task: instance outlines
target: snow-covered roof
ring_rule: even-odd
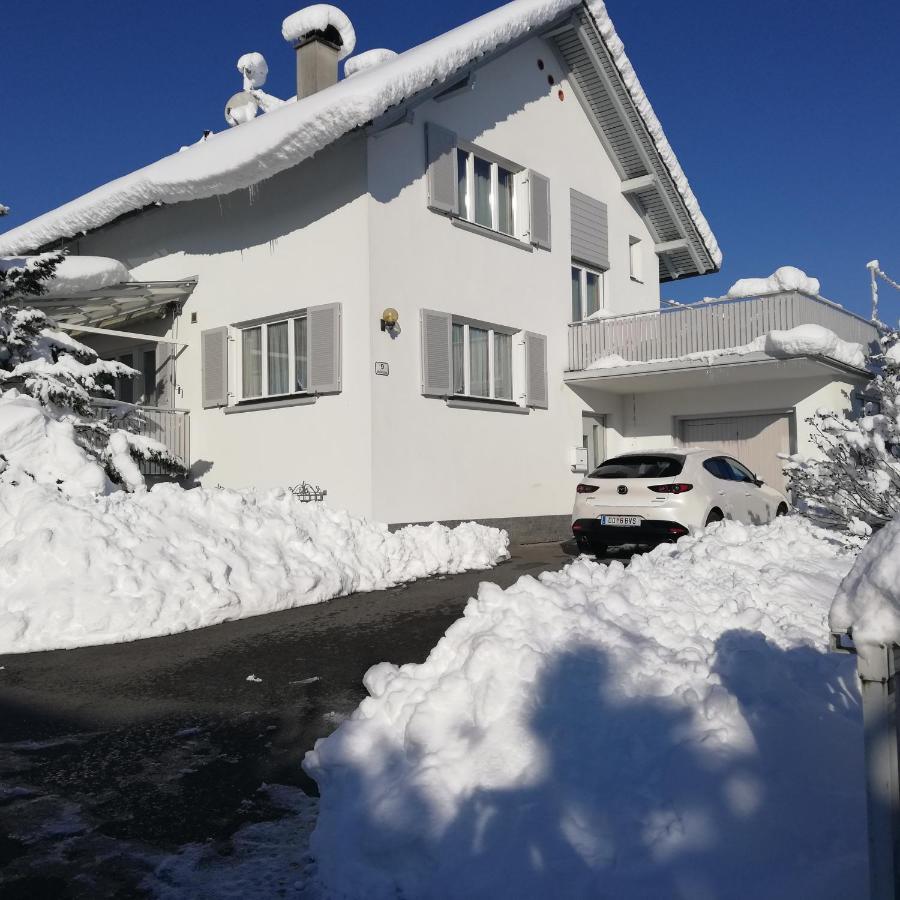
[[[300,163],[352,130],[373,120],[393,107],[446,80],[485,55],[565,20],[568,16],[586,8],[576,0],[516,0],[378,65],[296,102],[289,103],[239,127],[233,128],[106,184],[0,236],[0,255],[22,253],[108,225],[120,216],[153,205],[170,204],[220,195],[250,186]],[[594,24],[627,87],[634,108],[647,129],[708,256],[717,267],[721,260],[720,250],[630,64],[602,1],[594,0],[588,6]]]

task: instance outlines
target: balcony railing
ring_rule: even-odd
[[[159,441],[187,468],[191,465],[190,454],[190,423],[188,410],[137,406],[136,411],[138,415],[128,417],[128,429]],[[115,409],[120,408],[121,404],[97,399],[94,403],[99,419],[110,420]],[[146,476],[160,476],[168,474],[159,464],[144,461],[140,463],[141,472]]]
[[[718,301],[574,323],[569,326],[569,371],[581,371],[600,358],[616,354],[628,361],[648,361],[681,357],[691,353],[740,347],[773,330],[786,330],[805,324],[813,324],[825,327],[844,340],[868,346],[879,337],[873,324],[827,300],[799,292],[784,292],[747,299]]]

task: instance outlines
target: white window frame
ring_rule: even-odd
[[[643,283],[643,269],[641,251],[641,239],[634,236],[629,236],[629,255],[630,277],[634,282]]]
[[[269,382],[268,361],[268,327],[288,322],[288,361],[289,383],[293,386],[296,382],[296,367],[295,334],[296,322],[301,319],[307,319],[308,328],[307,310],[301,310],[250,323],[235,328],[237,335],[236,341],[237,357],[236,373],[238,382],[238,402],[260,402],[295,397],[312,396],[309,390],[292,390],[283,393],[273,394],[268,393]],[[261,394],[254,396],[246,396],[244,392],[243,371],[243,333],[259,328],[261,332],[260,350],[261,364]],[[307,354],[307,381],[309,378],[309,359]]]
[[[570,280],[571,278],[571,270],[577,270],[579,274],[581,307],[581,318],[574,321],[585,321],[606,309],[606,295],[605,272],[600,269],[584,265],[572,259],[570,269]],[[599,302],[598,309],[589,315],[586,314],[587,291],[587,273],[598,276],[599,286]]]
[[[454,382],[451,386],[454,390],[450,396],[474,400],[490,400],[515,405],[515,384],[514,379],[515,367],[513,346],[518,329],[484,323],[453,316],[451,320],[451,335],[453,326],[463,326],[463,375],[464,389],[462,393],[456,391],[453,347],[451,338],[451,378]],[[471,357],[470,328],[488,331],[488,395],[471,394]],[[496,397],[495,346],[495,334],[507,335],[511,340],[509,373],[510,397]]]
[[[465,157],[465,212],[460,208],[457,218],[473,225],[507,237],[523,240],[522,224],[525,210],[524,191],[522,185],[524,167],[490,153],[472,144],[459,141],[456,152],[457,180],[459,171],[459,159],[461,155]],[[490,227],[475,220],[475,157],[490,165],[490,193],[491,223]],[[511,214],[512,218],[511,230],[507,232],[500,229],[499,192],[499,169],[510,172],[513,184]]]

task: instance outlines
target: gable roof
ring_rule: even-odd
[[[560,40],[574,28],[582,47],[590,45],[586,64],[596,74],[604,61],[612,66],[614,84],[604,88],[620,93],[618,112],[637,123],[646,173],[645,197],[635,194],[636,202],[652,225],[649,208],[656,193],[662,198],[659,220],[672,219],[663,229],[654,223],[651,230],[663,246],[662,254],[683,252],[680,241],[691,248],[682,271],[669,270],[671,278],[717,269],[722,259],[719,248],[618,38],[602,2],[583,3],[578,0],[516,0],[384,62],[297,102],[290,103],[106,184],[0,236],[0,255],[23,253],[100,228],[123,215],[148,207],[211,197],[246,188],[300,163],[347,133],[382,116],[387,111],[456,76],[466,69],[534,34],[554,35],[559,51],[571,69],[583,107],[590,113],[624,179],[634,180],[634,166],[621,165],[620,148],[606,136],[605,126],[591,107],[589,85],[580,83],[592,72],[579,76],[585,60],[571,60]]]

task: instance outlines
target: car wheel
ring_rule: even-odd
[[[724,517],[720,509],[715,508],[710,511],[707,517],[705,524],[707,526],[715,522],[723,521]]]
[[[606,556],[608,548],[606,544],[598,544],[596,543],[592,545],[591,552],[597,557],[602,557]]]
[[[787,516],[789,512],[788,506],[784,503],[780,503],[776,511],[776,517]]]

